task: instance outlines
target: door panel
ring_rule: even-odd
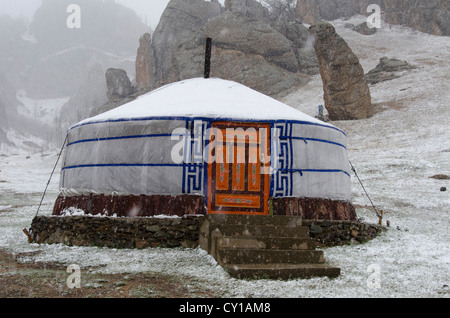
[[[210,155],[208,163],[208,214],[246,214],[265,215],[269,214],[269,174],[264,173],[271,164],[265,160],[261,160],[261,153],[266,158],[270,158],[269,144],[270,132],[270,124],[217,122],[212,124],[212,132],[210,138],[210,143],[214,148]]]

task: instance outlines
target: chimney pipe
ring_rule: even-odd
[[[206,40],[206,46],[205,59],[204,78],[206,79],[210,78],[211,64],[211,58],[212,42],[212,38],[209,38],[209,36]]]

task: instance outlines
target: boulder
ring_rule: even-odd
[[[364,22],[358,25],[353,27],[352,29],[357,32],[363,35],[371,35],[375,34],[377,30],[375,27],[371,28],[370,29],[367,23],[368,22]]]
[[[361,119],[370,117],[372,113],[372,107],[370,91],[365,79],[364,71],[357,57],[352,51],[344,39],[337,34],[333,26],[328,23],[321,23],[310,27],[310,33],[315,36],[315,42],[314,47],[317,55],[321,77],[323,82],[325,107],[328,111],[330,120],[346,120]]]
[[[136,92],[135,87],[134,87],[129,79],[125,70],[109,68],[106,73],[107,94],[108,100],[112,100],[124,98]]]
[[[396,59],[390,59],[386,57],[381,57],[379,64],[375,68],[371,70],[365,75],[367,83],[372,85],[381,82],[394,79],[400,77],[400,72],[415,69],[416,67],[404,61]]]

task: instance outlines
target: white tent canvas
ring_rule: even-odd
[[[332,125],[320,121],[274,99],[235,82],[212,78],[196,78],[167,85],[140,97],[134,101],[105,113],[85,120],[70,128],[61,177],[62,197],[71,197],[92,195],[121,196],[202,196],[206,201],[197,212],[208,213],[268,213],[268,199],[273,198],[311,198],[350,202],[350,169],[347,154],[347,138],[344,132]],[[240,147],[237,135],[233,137],[234,148],[230,149],[230,154],[241,150],[244,157],[250,159],[249,155],[254,149],[258,150],[258,158],[253,165],[249,162],[224,164],[210,161],[211,155],[228,154],[229,148],[222,148],[211,142],[220,140],[213,136],[217,130],[226,134],[227,129],[248,131],[255,128],[258,143],[252,144],[247,133],[247,146]],[[261,151],[266,154],[265,160],[261,156]],[[258,183],[251,186],[251,180]]]

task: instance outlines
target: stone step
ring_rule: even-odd
[[[229,273],[231,277],[241,279],[280,279],[284,280],[295,279],[301,279],[315,277],[324,277],[335,278],[340,275],[340,268],[335,267],[324,264],[290,264],[269,263],[265,264],[228,264],[223,267]]]
[[[218,263],[228,271],[232,277],[238,278],[277,279],[291,279],[327,276],[336,277],[340,275],[340,268],[324,265],[324,252],[316,249],[317,243],[309,237],[309,226],[303,226],[301,217],[275,216],[209,215],[200,228],[199,237],[200,246],[214,257]]]
[[[314,250],[317,246],[316,242],[308,238],[275,237],[257,236],[234,236],[230,237],[222,237],[217,239],[216,244],[216,249],[228,249],[226,248],[235,249],[237,248],[242,249],[250,248],[248,249],[266,249],[297,250]]]
[[[301,264],[317,264],[324,263],[323,251],[319,250],[271,250],[267,249],[263,250],[259,249],[233,249],[230,248],[226,249],[216,249],[216,259],[220,265],[235,264],[270,264],[278,263]]]
[[[257,225],[269,225],[280,226],[293,227],[302,226],[302,218],[293,216],[271,216],[249,215],[224,215],[219,214],[215,215],[207,215],[208,221],[212,224],[227,224],[244,225],[248,224]]]
[[[290,227],[273,225],[256,225],[252,224],[250,225],[228,224],[218,224],[213,226],[214,229],[218,229],[222,236],[252,236],[279,237],[302,238],[309,238],[308,234],[309,232],[309,227],[305,226]]]

